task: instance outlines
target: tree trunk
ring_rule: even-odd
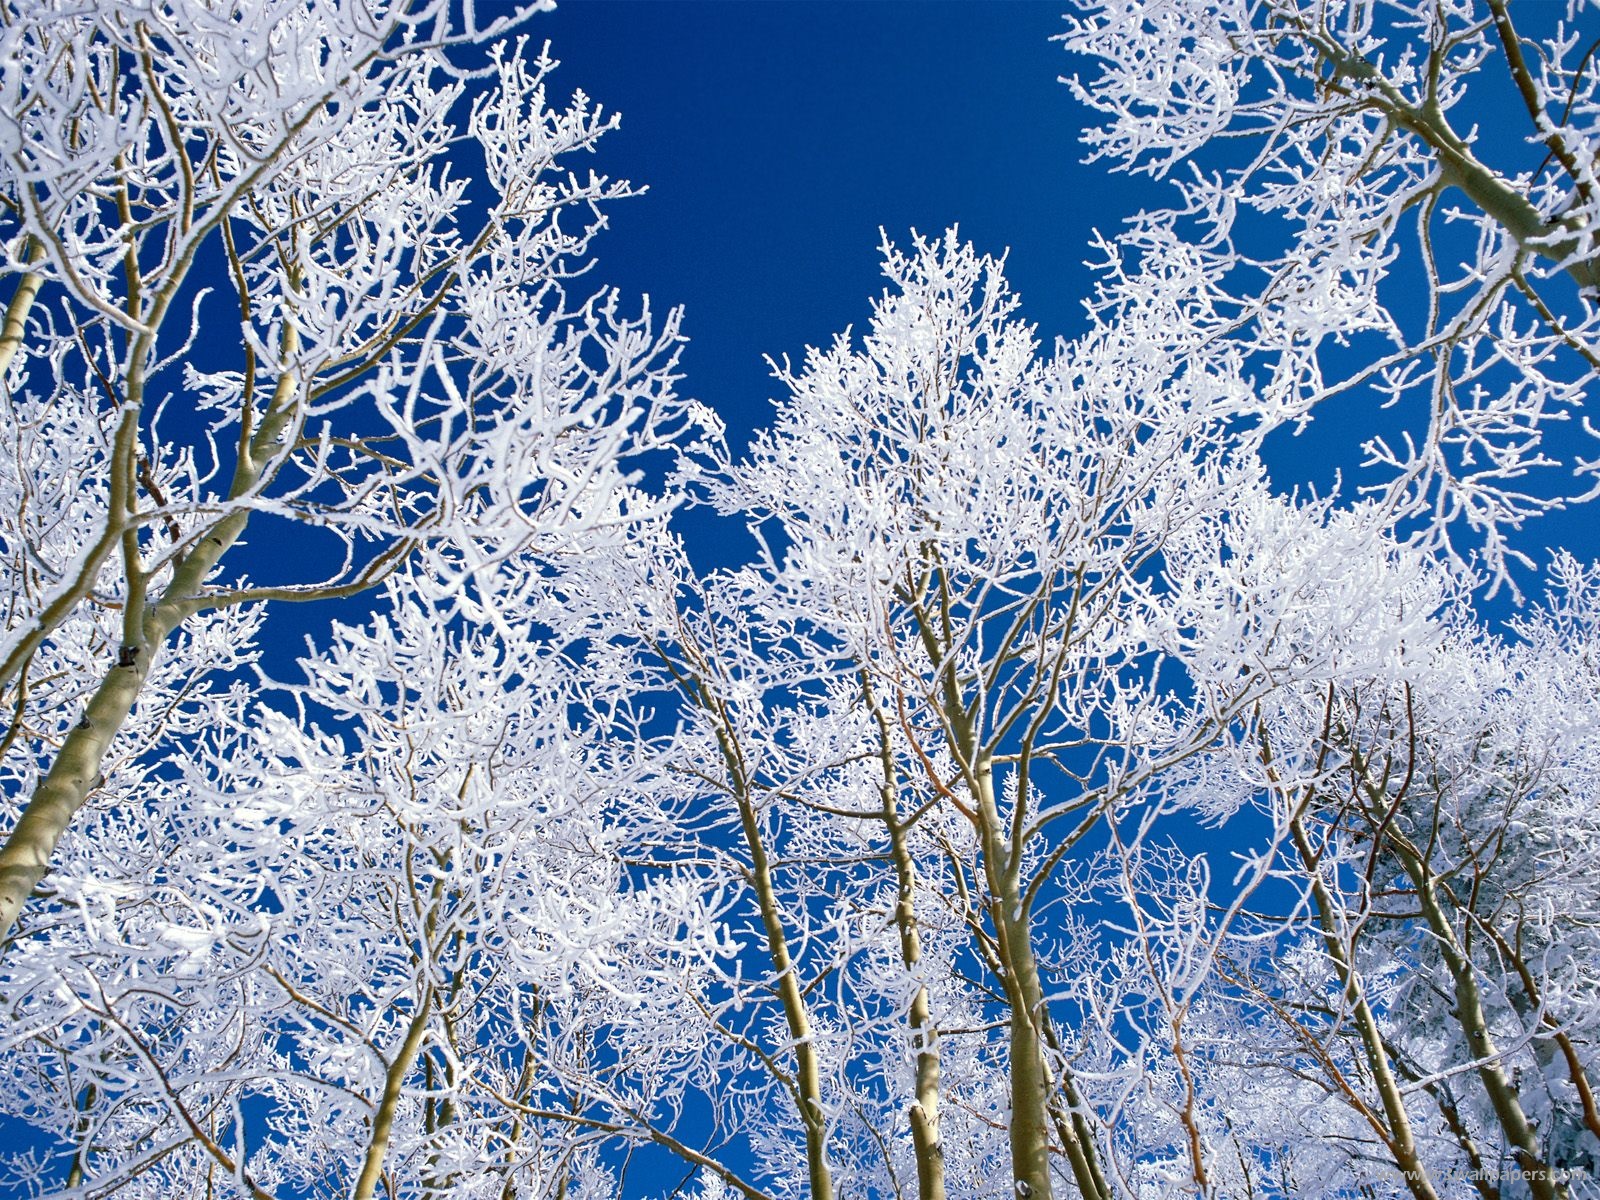
[[[107,750],[131,713],[158,652],[183,621],[204,607],[201,601],[206,579],[245,530],[249,509],[237,506],[215,523],[178,562],[159,601],[139,614],[144,579],[129,578],[124,639],[117,662],[100,682],[81,719],[64,740],[52,766],[0,849],[0,945],[11,936],[16,922],[33,889],[45,878],[56,847],[71,821],[101,781],[100,767]],[[242,451],[229,490],[229,500],[243,500],[256,488],[278,449],[296,407],[298,390],[293,374],[281,375],[260,425]],[[282,341],[285,360],[298,348],[292,325],[286,325]],[[123,520],[119,497],[114,480],[111,523]],[[131,412],[137,413],[137,392],[130,383]],[[130,575],[139,569],[130,562]]]
[[[425,1033],[432,999],[426,987],[417,996],[417,1008],[408,1026],[406,1035],[386,1071],[384,1087],[374,1114],[368,1147],[361,1172],[351,1193],[351,1200],[372,1200],[382,1171],[383,1162],[392,1134],[393,1124],[405,1079],[416,1061]]]
[[[928,988],[919,982],[907,1016],[915,1057],[914,1096],[909,1115],[918,1180],[918,1200],[946,1200],[944,1152],[940,1136],[940,1063],[937,1030],[932,1021]],[[897,899],[894,916],[899,935],[902,962],[908,973],[915,973],[921,960],[920,935],[915,914],[916,871],[906,827],[898,814],[895,764],[887,720],[879,709],[863,673],[864,693],[878,728],[882,775],[880,790],[881,814],[890,838],[891,858],[896,875]]]
[[[1008,1029],[1011,1117],[1009,1134],[1015,1194],[1023,1200],[1049,1200],[1053,1193],[1050,1171],[1051,1083],[1044,1056],[1044,1042],[1038,1022],[1043,1008],[1043,998],[1018,879],[1020,859],[1008,846],[994,796],[993,765],[988,755],[980,755],[974,764],[980,837],[1004,977],[1002,983],[1010,1011]]]
[[[1503,1134],[1513,1149],[1528,1189],[1535,1200],[1565,1200],[1567,1189],[1559,1182],[1540,1151],[1537,1135],[1522,1106],[1516,1088],[1502,1066],[1502,1055],[1489,1032],[1487,1016],[1483,1008],[1474,967],[1460,943],[1440,901],[1428,866],[1421,852],[1399,833],[1391,829],[1387,836],[1414,887],[1422,913],[1452,980],[1456,1004],[1455,1014]]]
[[[4,376],[23,343],[26,320],[42,283],[42,276],[31,270],[21,274],[17,286],[0,322],[0,377]],[[27,243],[25,255],[30,265],[42,261],[43,251],[36,239],[30,236]]]
[[[796,1057],[796,1082],[802,1124],[805,1131],[810,1200],[833,1200],[833,1186],[826,1151],[827,1126],[820,1093],[821,1066],[812,1037],[808,1008],[789,951],[770,864],[755,809],[748,794],[738,756],[724,728],[718,728],[718,739],[731,779],[743,831],[751,857],[751,873],[775,977],[774,985],[778,993]],[[721,719],[714,706],[709,711]]]

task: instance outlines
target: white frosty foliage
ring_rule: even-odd
[[[1596,341],[1600,183],[1595,164],[1600,125],[1590,31],[1576,12],[1563,22],[1556,6],[1507,5],[1501,0],[1212,3],[1207,0],[1093,0],[1069,16],[1063,43],[1095,64],[1093,74],[1067,79],[1077,98],[1104,118],[1083,135],[1093,157],[1171,181],[1173,201],[1141,214],[1106,244],[1106,267],[1096,307],[1106,321],[1158,294],[1187,314],[1163,339],[1176,352],[1239,353],[1255,378],[1263,429],[1304,421],[1330,397],[1361,394],[1398,411],[1394,436],[1374,433],[1360,447],[1386,510],[1418,521],[1430,545],[1477,551],[1498,580],[1519,560],[1511,535],[1530,515],[1590,496],[1591,451],[1560,425],[1579,416],[1600,351]],[[1477,105],[1505,109],[1520,133],[1493,139],[1476,128]]]
[[[1475,617],[1461,518],[1503,578],[1519,520],[1552,501],[1522,480],[1592,380],[1595,85],[1577,3],[1525,37],[1506,4],[1096,2],[1070,18],[1068,45],[1099,58],[1097,153],[1176,184],[1179,201],[1102,240],[1103,282],[1080,337],[1043,348],[996,260],[947,233],[882,245],[885,286],[864,328],[774,365],[777,413],[741,456],[676,388],[677,324],[573,288],[604,205],[630,188],[567,169],[614,121],[584,96],[551,106],[550,59],[460,4],[19,4],[0,12],[0,237],[14,286],[0,340],[0,582],[5,592],[2,887],[14,908],[0,937],[0,1108],[34,1140],[6,1153],[3,1180],[66,1196],[603,1198],[650,1193],[774,1200],[868,1196],[1581,1200],[1600,1177],[1599,952],[1600,570],[1555,555],[1546,600],[1496,635]],[[1370,498],[1286,496],[1263,464],[1264,435],[1366,385],[1428,424],[1367,452],[1394,473]],[[1544,164],[1510,176],[1455,127],[1501,55]],[[742,523],[756,551],[743,566],[697,570],[670,520],[684,504]],[[257,650],[289,600],[352,598],[287,670]],[[1405,256],[1421,255],[1422,303],[1396,302]],[[1190,172],[1237,134],[1254,157]]]

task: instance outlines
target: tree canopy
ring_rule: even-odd
[[[769,360],[778,399],[748,445],[732,444],[679,365],[689,321],[585,280],[598,233],[633,187],[575,167],[617,120],[583,93],[555,101],[537,13],[438,0],[148,0],[0,4],[0,244],[9,291],[0,332],[0,704],[0,1192],[20,1196],[624,1198],[1254,1197],[1577,1200],[1599,1194],[1600,569],[1542,537],[1540,517],[1593,502],[1588,399],[1600,365],[1600,21],[1592,6],[1513,7],[1504,0],[1082,0],[1060,25],[1068,87],[1093,113],[1088,154],[1150,179],[1151,205],[1092,238],[1097,270],[1083,329],[1051,340],[1026,320],[999,258],[957,231],[882,235],[882,289],[826,344]],[[1364,485],[1294,486],[1274,446],[1351,401],[1370,405]],[[749,552],[705,566],[705,528],[738,529]],[[294,661],[271,645],[291,609],[313,629]]]

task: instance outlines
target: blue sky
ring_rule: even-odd
[[[665,306],[687,306],[687,390],[721,412],[736,444],[766,418],[774,389],[761,355],[795,353],[865,319],[868,298],[882,291],[876,249],[880,226],[897,240],[955,225],[984,253],[1013,250],[1007,274],[1046,340],[1081,328],[1088,238],[1096,224],[1109,228],[1137,207],[1152,185],[1081,164],[1077,135],[1087,117],[1057,78],[1073,64],[1049,38],[1061,28],[1059,2],[926,3],[648,2],[644,0],[565,0],[525,28],[564,64],[553,81],[557,92],[577,86],[624,118],[596,155],[599,169],[650,187],[648,195],[612,207],[610,229],[597,243],[597,278]]]
[[[596,241],[594,280],[649,297],[657,310],[685,306],[684,392],[708,403],[723,418],[735,453],[769,420],[778,390],[763,355],[798,357],[848,327],[864,328],[871,298],[881,294],[880,230],[903,245],[913,229],[934,236],[953,224],[982,253],[1008,256],[1006,275],[1045,344],[1084,329],[1091,231],[1114,226],[1152,200],[1152,183],[1082,163],[1079,133],[1091,116],[1058,79],[1075,64],[1051,38],[1063,28],[1058,0],[989,0],[985,3],[810,0],[564,0],[523,27],[534,43],[546,39],[561,66],[551,81],[556,102],[578,87],[623,119],[595,154],[595,169],[649,188],[645,195],[611,206],[608,229]],[[734,565],[754,550],[737,519],[718,520],[702,509],[679,514],[691,555],[701,566]]]

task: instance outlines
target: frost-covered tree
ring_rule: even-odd
[[[1423,548],[1396,540],[1389,509],[1276,497],[1237,420],[1254,403],[1236,357],[1176,358],[1153,353],[1172,333],[1160,314],[1129,311],[1043,359],[998,271],[952,234],[885,255],[889,284],[860,343],[844,338],[775,373],[787,392],[745,459],[717,456],[683,477],[706,501],[748,521],[761,549],[750,567],[698,576],[674,542],[629,549],[572,608],[677,699],[686,734],[677,771],[705,790],[703,836],[747,912],[739,976],[707,982],[698,1002],[729,1049],[724,1080],[750,1079],[722,1127],[766,1130],[750,1140],[776,1193],[832,1197],[843,1184],[878,1193],[987,1194],[1003,1162],[1016,1192],[1116,1197],[1325,1194],[1398,1187],[1420,1198],[1452,1195],[1509,1156],[1529,1178],[1583,1168],[1589,1071],[1584,1037],[1525,998],[1553,987],[1532,963],[1532,932],[1469,933],[1474,911],[1419,924],[1400,839],[1409,826],[1374,796],[1389,787],[1444,796],[1465,731],[1502,725],[1481,708],[1499,696],[1550,714],[1575,703],[1541,697],[1536,678],[1570,679],[1585,586],[1577,569],[1559,620],[1529,622],[1524,656],[1543,646],[1544,667],[1515,668],[1470,613],[1470,584]],[[1488,971],[1499,995],[1517,978],[1523,1025],[1490,1052],[1442,1045],[1418,997]],[[1513,1099],[1514,1060],[1537,1042],[1553,1084],[1538,1105]],[[1404,734],[1395,716],[1425,693],[1439,704],[1430,735]],[[1456,940],[1490,957],[1426,958],[1454,921]],[[1555,1119],[1567,1131],[1557,1160],[1528,1131]],[[1523,715],[1510,728],[1567,747]],[[1508,771],[1533,758],[1525,748],[1498,752]],[[1449,852],[1494,873],[1479,848]],[[1471,1108],[1462,1078],[1485,1081]]]
[[[667,773],[629,687],[581,669],[581,651],[530,632],[550,580],[529,593],[525,559],[477,576],[472,597],[400,571],[384,584],[380,613],[359,626],[336,625],[326,648],[300,661],[306,682],[261,696],[239,689],[187,701],[201,721],[115,814],[88,809],[86,829],[62,848],[54,919],[6,956],[3,1107],[60,1144],[38,1173],[74,1194],[394,1195],[525,1196],[609,1194],[616,1162],[599,1151],[645,1140],[683,1150],[668,1130],[709,1059],[685,982],[711,974],[732,951],[687,837],[686,791]]]
[[[1558,423],[1580,417],[1600,363],[1596,356],[1595,32],[1590,5],[1400,2],[1205,4],[1128,1],[1079,5],[1062,40],[1098,68],[1068,82],[1106,121],[1085,134],[1094,154],[1173,183],[1176,200],[1107,238],[1097,321],[1161,311],[1168,331],[1146,349],[1179,365],[1237,355],[1261,434],[1310,419],[1325,399],[1364,392],[1393,410],[1364,445],[1369,465],[1387,470],[1368,509],[1246,503],[1192,527],[1211,549],[1170,560],[1194,604],[1169,643],[1197,688],[1195,703],[1222,704],[1253,674],[1269,685],[1215,755],[1161,781],[1162,801],[1244,835],[1248,907],[1212,900],[1209,962],[1192,992],[1213,1049],[1169,1066],[1168,1109],[1213,1119],[1183,1123],[1194,1187],[1207,1159],[1245,1188],[1337,1195],[1385,1187],[1416,1195],[1558,1195],[1589,1171],[1596,1150],[1584,987],[1556,968],[1586,935],[1587,823],[1577,812],[1586,756],[1584,669],[1586,572],[1563,560],[1549,612],[1519,624],[1504,644],[1477,621],[1453,571],[1476,556],[1498,585],[1533,559],[1514,532],[1533,513],[1591,497],[1592,461]],[[1185,938],[1172,920],[1136,920],[1135,989],[1171,996],[1150,974]],[[1120,892],[1129,915],[1184,872],[1170,867]],[[1162,1139],[1134,1133],[1127,1152],[1163,1160]],[[1344,1108],[1320,1140],[1321,1118],[1273,1122],[1273,1111],[1326,1114]],[[1235,1089],[1274,1080],[1276,1111]],[[1546,469],[1573,467],[1576,487]]]
[[[1035,913],[1052,902],[1054,868],[1141,779],[1210,737],[1216,722],[1168,722],[1154,676],[1159,648],[1144,631],[1154,596],[1152,565],[1173,533],[1207,507],[1224,507],[1242,472],[1224,451],[1221,430],[1242,397],[1230,368],[1171,375],[1140,361],[1138,327],[1108,328],[1045,361],[994,261],[981,257],[952,233],[884,252],[888,287],[859,346],[844,337],[775,372],[788,394],[746,458],[713,462],[689,480],[711,505],[747,520],[764,549],[754,565],[695,586],[679,567],[648,588],[643,639],[661,656],[707,741],[700,770],[731,798],[771,960],[765,968],[784,1014],[813,1197],[829,1196],[843,1143],[842,1101],[862,1068],[865,992],[851,1007],[819,985],[852,975],[845,896],[860,896],[869,876],[846,883],[845,859],[874,852],[880,931],[899,941],[905,1105],[892,1130],[913,1142],[920,1195],[943,1196],[951,1162],[980,1163],[992,1153],[950,1141],[948,1091],[982,1092],[986,1084],[942,1066],[943,1054],[989,1025],[1005,1033],[986,1055],[1001,1067],[1009,1170],[1017,1190],[1046,1197],[1060,1173],[1091,1195],[1106,1195],[1098,1128],[1078,1096],[1037,943],[1055,940]],[[941,977],[922,956],[922,933],[954,918],[965,942],[939,952]],[[954,1014],[977,998],[978,1029]],[[852,1039],[823,1036],[843,1025]]]
[[[1128,308],[1162,307],[1173,317],[1173,353],[1207,356],[1237,351],[1251,362],[1264,429],[1304,420],[1327,398],[1366,394],[1383,429],[1363,445],[1368,463],[1384,472],[1375,487],[1397,518],[1417,518],[1435,547],[1478,548],[1501,578],[1509,560],[1526,559],[1510,535],[1529,515],[1592,494],[1592,458],[1558,424],[1579,417],[1600,357],[1596,288],[1600,280],[1600,186],[1595,157],[1600,117],[1592,5],[1477,0],[1089,0],[1071,16],[1062,41],[1090,70],[1069,80],[1078,98],[1105,119],[1084,134],[1093,156],[1174,184],[1173,204],[1144,212],[1103,242],[1107,263],[1097,304],[1107,319]],[[1377,413],[1377,400],[1399,413],[1393,421]],[[1543,469],[1575,468],[1576,482]]]
[[[569,293],[603,203],[628,189],[561,168],[610,125],[586,100],[547,107],[548,60],[462,4],[17,5],[3,12],[0,225],[14,287],[0,334],[0,533],[5,579],[0,1108],[34,1137],[4,1160],[7,1177],[67,1196],[619,1197],[644,1191],[752,1200],[1257,1197],[1580,1198],[1600,1167],[1595,959],[1596,571],[1558,557],[1546,602],[1504,630],[1479,620],[1464,531],[1503,579],[1517,564],[1516,523],[1552,498],[1519,481],[1593,380],[1593,56],[1567,25],[1500,4],[1092,3],[1066,37],[1106,69],[1082,94],[1111,118],[1098,148],[1159,175],[1239,134],[1254,149],[1114,238],[1085,333],[1043,348],[993,260],[949,233],[882,248],[887,286],[864,329],[772,367],[781,392],[771,425],[738,451],[674,391],[675,329]],[[1339,392],[1364,388],[1427,410],[1376,497],[1284,495],[1261,439]],[[1463,116],[1500,75],[1529,121],[1538,168],[1500,173]],[[755,550],[743,566],[700,571],[671,519],[687,503],[745,526]],[[288,670],[258,649],[286,602],[356,598]],[[665,1185],[634,1166],[676,1159]]]
[[[1576,962],[1588,954],[1593,864],[1587,781],[1592,778],[1592,573],[1560,558],[1548,607],[1516,624],[1512,641],[1492,636],[1471,614],[1464,585],[1416,550],[1371,535],[1372,510],[1319,514],[1275,501],[1220,516],[1173,557],[1177,569],[1197,581],[1186,646],[1176,649],[1201,689],[1234,687],[1245,662],[1274,682],[1214,750],[1171,778],[1169,799],[1248,836],[1244,874],[1271,876],[1252,890],[1250,907],[1212,916],[1212,970],[1202,989],[1210,1047],[1202,1058],[1214,1114],[1209,1153],[1221,1167],[1236,1161],[1295,1182],[1295,1194],[1343,1195],[1378,1186],[1418,1197],[1576,1194],[1595,1169],[1593,1002]],[[1293,1122],[1262,1122],[1244,1087],[1273,1090]]]
[[[625,316],[615,295],[573,296],[567,287],[596,225],[595,207],[628,188],[557,167],[560,156],[589,147],[612,123],[580,94],[563,110],[546,105],[548,59],[502,36],[516,13],[477,26],[472,8],[443,3],[22,4],[6,8],[0,71],[0,243],[13,286],[0,339],[0,553],[3,557],[6,841],[0,852],[0,936],[9,935],[79,809],[116,800],[103,788],[115,758],[149,744],[177,693],[150,694],[185,675],[162,666],[176,639],[229,620],[244,605],[346,597],[373,586],[414,556],[454,547],[424,572],[442,583],[529,547],[557,548],[620,517],[629,454],[659,445],[683,412],[670,398],[676,322]],[[292,554],[240,550],[251,523]]]

